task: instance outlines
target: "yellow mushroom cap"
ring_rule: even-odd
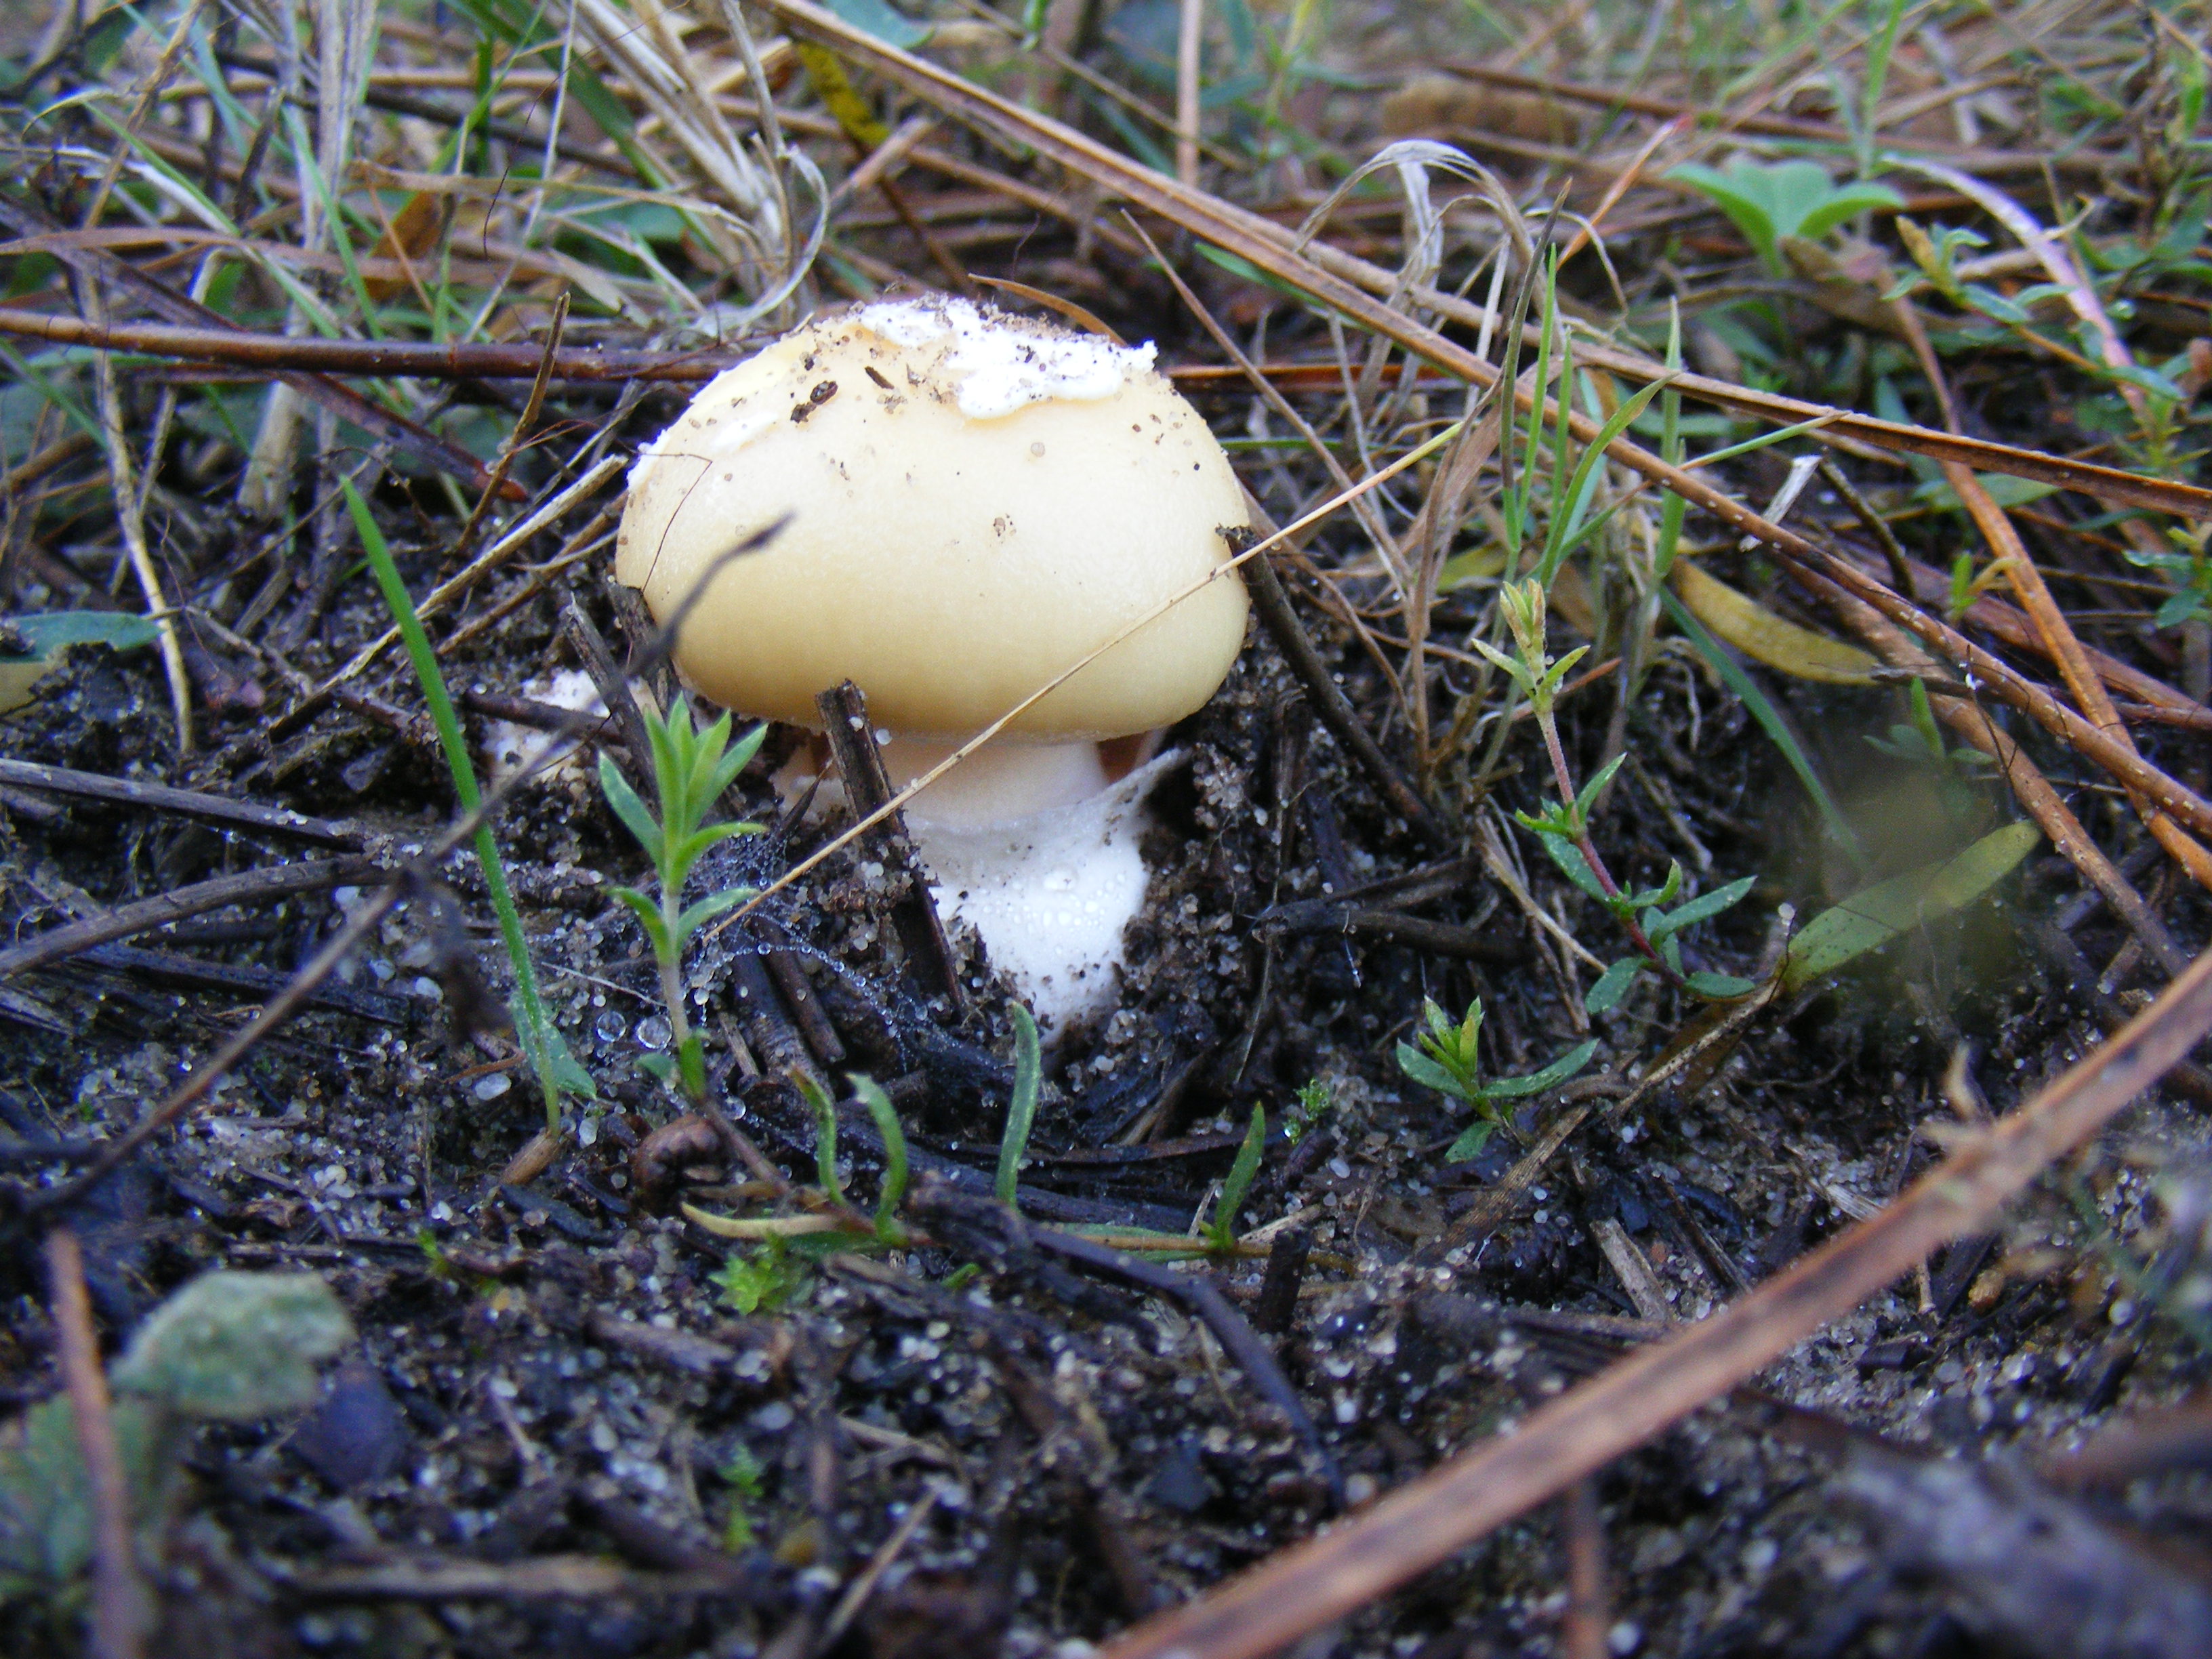
[[[678,669],[704,696],[750,715],[812,724],[816,694],[848,678],[862,688],[875,721],[899,732],[957,738],[969,735],[1210,572],[1221,573],[1019,716],[1008,732],[1044,742],[1124,736],[1180,720],[1211,697],[1241,647],[1248,603],[1220,532],[1248,522],[1241,490],[1226,458],[1197,413],[1152,366],[1152,351],[934,296],[868,305],[807,324],[710,382],[635,466],[617,544],[617,574],[665,620],[718,557],[781,516],[790,523],[768,548],[726,564],[684,622],[674,653]]]

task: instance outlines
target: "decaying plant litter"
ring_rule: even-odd
[[[184,4],[3,17],[0,509],[0,1589],[23,1653],[1413,1655],[2195,1654],[2212,1645],[2205,1527],[2208,1163],[2212,575],[2203,398],[2212,377],[2212,145],[2201,4],[1362,6],[1335,0],[760,0]],[[1221,546],[1254,617],[1225,683],[1165,735],[1126,970],[1095,1024],[1040,1031],[970,927],[943,924],[860,686],[821,686],[820,738],[708,707],[673,668],[670,629],[612,575],[629,465],[704,382],[811,316],[930,293],[1141,343],[1227,449],[1252,511]]]

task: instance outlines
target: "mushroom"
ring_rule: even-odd
[[[943,915],[967,920],[1042,1020],[1066,1030],[1111,999],[1125,927],[1143,899],[1140,797],[1170,758],[1130,771],[1148,736],[1204,705],[1242,648],[1247,604],[1222,532],[1248,522],[1239,482],[1205,422],[1152,367],[1153,351],[948,297],[875,302],[812,320],[713,380],[637,462],[618,538],[616,574],[665,619],[706,579],[673,649],[678,672],[706,698],[754,716],[814,725],[817,693],[849,678],[863,690],[895,783],[903,784],[1133,624],[1143,624],[1015,717],[1004,732],[917,798],[907,815]],[[765,550],[710,569],[742,540],[787,514],[789,525]]]

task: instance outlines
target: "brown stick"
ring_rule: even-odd
[[[855,821],[862,821],[890,802],[894,794],[868,718],[864,695],[849,679],[817,696],[817,710]],[[957,1011],[963,1006],[956,960],[927,888],[927,874],[910,855],[901,860],[908,878],[906,891],[893,906],[893,919],[911,970],[927,994],[947,996]],[[908,846],[903,815],[895,811],[878,832],[878,846],[888,839]]]
[[[1492,1437],[1328,1534],[1290,1550],[1193,1601],[1126,1632],[1103,1650],[1103,1659],[1258,1659],[1391,1590],[1733,1388],[1954,1238],[1977,1230],[2053,1162],[2094,1135],[2212,1029],[2212,953],[2206,953],[2121,1033],[1985,1132],[1973,1137],[1892,1204],[1705,1322],[1634,1354],[1534,1413],[1512,1434]]]
[[[386,872],[370,860],[345,858],[308,861],[261,868],[210,879],[53,928],[0,953],[0,980],[113,942],[173,921],[234,904],[260,903],[375,878]]]
[[[129,1493],[84,1278],[82,1252],[72,1231],[58,1227],[45,1241],[52,1312],[58,1335],[58,1360],[67,1390],[94,1512],[92,1629],[88,1651],[97,1659],[138,1659],[151,1621],[152,1604],[137,1569]]]
[[[362,838],[360,830],[343,823],[307,817],[293,811],[212,794],[25,761],[0,758],[0,784],[186,815],[239,828],[343,848],[359,847]]]
[[[1316,714],[1363,768],[1386,800],[1424,840],[1441,848],[1455,844],[1451,831],[1376,743],[1334,682],[1328,669],[1299,623],[1268,556],[1263,554],[1247,562],[1243,568],[1246,585],[1262,623],[1313,703]]]

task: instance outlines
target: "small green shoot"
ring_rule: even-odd
[[[1316,1077],[1310,1079],[1297,1090],[1295,1109],[1284,1131],[1286,1143],[1294,1146],[1300,1143],[1307,1133],[1317,1127],[1334,1103],[1334,1091],[1323,1079]]]
[[[891,1101],[872,1079],[861,1075],[848,1074],[856,1097],[869,1113],[884,1145],[884,1169],[872,1224],[874,1243],[886,1246],[902,1246],[908,1237],[895,1216],[909,1180],[909,1160],[902,1126]],[[793,1079],[811,1110],[817,1127],[817,1177],[824,1197],[837,1209],[850,1210],[837,1169],[836,1107],[829,1092],[810,1077],[795,1073]]]
[[[1679,898],[1683,872],[1676,863],[1660,887],[1625,893],[1612,878],[1589,833],[1589,817],[1596,800],[1626,758],[1616,757],[1577,791],[1559,733],[1553,708],[1564,675],[1586,652],[1580,647],[1555,659],[1549,655],[1545,636],[1546,600],[1543,585],[1533,579],[1501,588],[1498,601],[1515,640],[1516,653],[1510,656],[1477,640],[1476,646],[1493,665],[1509,675],[1528,702],[1546,741],[1559,797],[1541,813],[1516,812],[1516,820],[1537,836],[1549,856],[1576,886],[1606,908],[1626,932],[1636,954],[1612,963],[1589,993],[1585,1006],[1594,1013],[1615,1006],[1642,970],[1650,967],[1674,986],[1710,1001],[1742,996],[1756,988],[1753,981],[1717,973],[1685,971],[1678,935],[1690,925],[1710,919],[1741,901],[1755,883],[1748,877],[1668,909]]]
[[[909,1177],[908,1150],[896,1109],[887,1095],[870,1077],[849,1073],[848,1079],[856,1095],[870,1114],[885,1147],[885,1161],[873,1223],[878,1241],[887,1245],[902,1245],[907,1237],[895,1216],[906,1191]]]
[[[1237,1243],[1235,1221],[1259,1169],[1264,1148],[1266,1128],[1264,1109],[1256,1103],[1253,1109],[1249,1127],[1224,1183],[1211,1220],[1205,1228],[1209,1247],[1222,1253],[1234,1251]]]
[[[2212,521],[2193,521],[2168,526],[2166,534],[2177,550],[2170,553],[2125,549],[2124,556],[2131,564],[2162,572],[2176,589],[2160,605],[2154,620],[2159,628],[2169,628],[2212,617],[2212,552],[2208,552],[2208,542],[2212,542]]]
[[[1891,724],[1887,739],[1869,737],[1863,739],[1874,749],[1909,764],[1933,769],[1948,811],[1954,821],[1966,821],[1974,811],[1979,798],[1971,786],[1985,780],[1993,763],[1982,751],[1968,745],[1948,746],[1936,719],[1923,681],[1914,678],[1909,694],[1910,720]]]
[[[720,1270],[708,1278],[724,1304],[742,1316],[781,1306],[797,1288],[799,1274],[785,1240],[771,1237],[749,1250],[732,1250]]]
[[[1032,1130],[1042,1078],[1041,1051],[1036,1027],[1027,1010],[1017,1003],[1012,1010],[1016,1028],[1015,1079],[999,1152],[994,1191],[999,1201],[1017,1208],[1019,1169]]]
[[[765,1471],[750,1449],[741,1445],[733,1448],[717,1473],[731,1491],[730,1508],[724,1528],[724,1549],[733,1555],[752,1547],[758,1534],[751,1513],[752,1507],[761,1500]]]
[[[1510,1115],[1503,1103],[1540,1092],[1570,1079],[1586,1066],[1598,1046],[1595,1041],[1583,1042],[1534,1074],[1483,1080],[1479,1055],[1479,1036],[1485,1013],[1480,998],[1471,1003],[1463,1019],[1456,1023],[1431,999],[1425,999],[1425,1030],[1418,1033],[1418,1045],[1401,1042],[1396,1047],[1397,1065],[1405,1075],[1475,1109],[1478,1120],[1460,1135],[1445,1154],[1448,1161],[1459,1162],[1479,1156],[1497,1127],[1510,1127]]]
[[[1788,276],[1782,245],[1790,239],[1816,240],[1844,221],[1869,210],[1903,208],[1903,199],[1884,185],[1862,183],[1837,185],[1820,164],[1805,159],[1765,164],[1738,157],[1723,171],[1698,164],[1680,165],[1665,176],[1711,198],[1739,229],[1772,276]]]
[[[684,890],[697,861],[711,847],[732,836],[758,833],[760,825],[744,822],[703,823],[708,812],[757,751],[767,728],[760,726],[730,745],[731,720],[726,713],[702,732],[695,729],[689,707],[679,701],[665,717],[647,710],[644,717],[653,755],[659,814],[657,818],[603,751],[598,777],[609,805],[652,858],[659,883],[658,897],[630,887],[615,888],[615,896],[637,913],[654,951],[672,1036],[673,1056],[651,1055],[641,1062],[665,1081],[675,1080],[695,1105],[705,1101],[704,1042],[689,1024],[682,973],[683,953],[704,922],[754,896],[750,887],[733,887],[684,906]]]
[[[523,927],[506,879],[495,838],[488,823],[479,828],[473,841],[515,979],[514,1024],[526,1055],[541,1085],[549,1133],[558,1135],[562,1129],[561,1098],[563,1091],[595,1098],[596,1085],[571,1054],[544,1006]],[[435,655],[380,527],[352,480],[343,479],[342,488],[368,561],[404,643],[447,758],[458,799],[465,813],[476,813],[483,802],[467,743]]]

